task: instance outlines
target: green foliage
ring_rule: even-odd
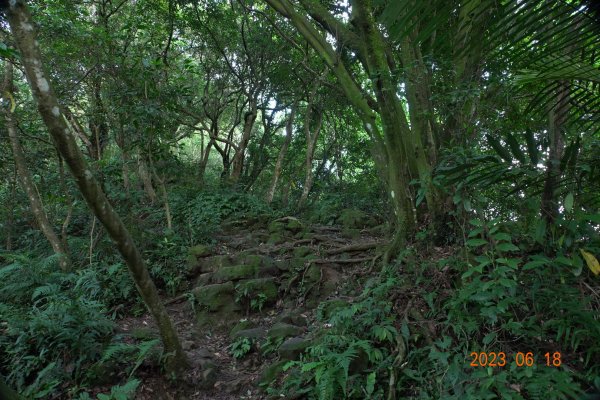
[[[230,346],[230,353],[237,359],[241,359],[249,353],[252,348],[253,343],[251,339],[247,337],[238,337]]]
[[[8,381],[27,396],[34,395],[39,399],[59,389],[64,381],[82,379],[91,364],[99,359],[103,348],[113,334],[114,323],[105,316],[106,310],[100,299],[101,287],[93,274],[85,273],[61,274],[57,272],[56,257],[39,260],[5,253],[4,258],[12,259],[12,263],[0,268],[0,308],[5,331],[0,338],[0,371],[6,374]]]
[[[336,309],[328,320],[318,321],[326,324],[327,328],[316,333],[317,340],[315,345],[309,347],[302,360],[289,363],[286,368],[291,370],[281,390],[286,393],[303,394],[311,399],[330,399],[349,398],[364,399],[367,392],[369,398],[384,398],[383,383],[389,376],[389,368],[393,365],[395,356],[394,351],[398,345],[400,338],[395,326],[395,316],[392,311],[393,306],[389,298],[390,291],[398,284],[398,279],[388,272],[389,276],[372,280],[355,304]]]
[[[195,197],[184,203],[174,202],[173,208],[177,223],[181,226],[186,228],[190,244],[214,242],[214,234],[220,230],[221,223],[227,219],[236,220],[251,220],[260,216],[273,214],[273,210],[257,197],[249,194],[227,190],[208,192],[202,192]]]

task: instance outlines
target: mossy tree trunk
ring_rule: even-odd
[[[50,244],[53,250],[59,257],[59,264],[61,269],[65,272],[71,270],[71,261],[64,245],[49,220],[31,174],[28,168],[24,153],[19,139],[13,114],[14,110],[14,98],[12,98],[13,72],[13,67],[10,61],[7,60],[5,66],[5,77],[4,88],[6,92],[10,94],[12,103],[10,109],[5,111],[5,116],[6,126],[14,158],[17,174],[20,182],[26,194],[30,204],[31,210],[40,229]]]
[[[131,275],[143,300],[157,324],[165,349],[167,372],[175,374],[189,365],[182,348],[171,320],[159,296],[156,288],[149,274],[142,257],[129,232],[109,202],[99,183],[90,170],[66,122],[43,66],[39,45],[35,38],[35,28],[28,9],[24,1],[18,0],[9,3],[6,13],[32,92],[42,118],[72,174],[82,194],[91,210],[104,226],[120,252],[128,267]]]
[[[286,122],[286,135],[283,143],[278,155],[275,166],[271,183],[269,189],[267,193],[266,200],[269,204],[273,201],[278,182],[280,178],[286,154],[293,137],[293,124],[298,103],[295,102],[292,107],[290,113]]]

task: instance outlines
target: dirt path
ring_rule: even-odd
[[[257,259],[262,260],[257,276],[268,278],[235,281],[237,287],[245,282],[262,281],[277,282],[276,299],[257,310],[246,306],[235,310],[233,314],[220,316],[221,309],[213,308],[218,319],[229,319],[225,325],[200,323],[197,304],[192,304],[186,294],[167,301],[167,308],[176,325],[185,350],[193,366],[183,384],[176,386],[169,383],[155,366],[143,365],[135,375],[142,381],[138,389],[136,399],[217,399],[264,399],[268,397],[259,386],[261,375],[266,367],[278,361],[281,357],[274,348],[265,353],[265,347],[275,342],[279,344],[290,336],[306,337],[315,321],[316,306],[323,300],[343,298],[348,303],[361,290],[359,278],[370,272],[377,256],[377,247],[382,245],[381,238],[367,230],[347,229],[329,226],[296,226],[300,221],[291,218],[279,220],[278,225],[246,227],[231,225],[228,233],[220,235],[209,256],[198,258],[200,264],[191,272],[190,287],[197,299],[203,296],[195,287],[207,287],[229,284],[218,279],[224,271],[233,271],[240,266],[228,266],[223,260],[234,260],[242,266],[248,266]],[[231,330],[237,324],[252,327],[241,331],[258,335],[252,349],[243,359],[233,358],[229,347],[233,340]],[[125,334],[143,330],[150,331],[152,336],[156,335],[151,319],[148,315],[137,318],[128,318],[120,321],[120,330]],[[294,331],[293,335],[284,336],[277,341],[268,335],[283,326]],[[294,324],[281,322],[284,315],[295,315]],[[266,269],[273,275],[262,274]]]

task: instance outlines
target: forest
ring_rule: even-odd
[[[91,400],[376,399],[600,399],[600,4],[591,0],[5,0],[0,1],[0,322],[0,400],[55,399]]]

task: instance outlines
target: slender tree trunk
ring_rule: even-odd
[[[123,128],[123,123],[121,120],[119,132],[116,139],[117,146],[120,148],[121,154],[122,172],[123,186],[126,193],[129,194],[131,186],[129,176],[130,173],[129,168],[129,161],[130,159],[129,152],[126,147],[127,145],[125,141],[125,134]]]
[[[172,216],[170,208],[170,204],[168,198],[168,192],[165,185],[164,178],[161,178],[157,172],[154,163],[150,158],[151,167],[155,182],[157,182],[163,198],[163,202],[165,210],[165,214],[167,225],[168,230],[172,230]]]
[[[549,127],[548,131],[550,146],[549,154],[546,166],[546,177],[541,200],[541,210],[542,216],[548,225],[553,224],[558,214],[558,206],[556,200],[555,192],[562,173],[559,165],[564,154],[565,144],[563,133],[564,125],[568,113],[569,103],[569,88],[565,83],[561,83],[558,90],[557,97],[558,100],[555,108],[549,111]]]
[[[204,182],[204,178],[207,166],[209,160],[210,152],[215,142],[216,141],[212,138],[211,138],[204,149],[201,155],[201,159],[199,164],[198,175],[198,180],[201,184]]]
[[[44,71],[38,43],[35,39],[35,28],[28,9],[22,0],[10,1],[6,13],[24,68],[41,116],[64,159],[71,171],[82,194],[91,209],[104,226],[124,259],[140,294],[157,324],[167,356],[166,367],[168,372],[176,373],[186,367],[188,363],[173,325],[145,265],[142,257],[130,234],[106,197],[100,185],[89,168],[61,113],[58,101],[51,88],[48,75]]]
[[[6,240],[6,250],[11,251],[13,246],[14,219],[14,211],[16,199],[16,191],[17,179],[18,181],[16,166],[15,167],[14,173],[12,178],[9,182],[10,188],[10,195],[9,202],[7,206],[7,217]]]
[[[143,186],[144,191],[152,204],[157,203],[157,196],[152,183],[152,178],[150,173],[148,169],[148,165],[144,159],[143,154],[140,153],[138,156],[138,173]]]
[[[322,111],[318,109],[315,124],[314,131],[311,135],[310,123],[311,124],[313,110],[308,109],[305,124],[305,133],[307,144],[307,149],[305,163],[305,179],[301,196],[298,203],[298,208],[302,208],[306,203],[314,181],[313,164],[314,155],[319,134],[321,129],[323,116]],[[313,108],[313,105],[309,103],[309,108]]]
[[[283,144],[279,152],[277,160],[275,166],[271,183],[267,193],[266,200],[268,204],[272,203],[276,189],[278,181],[280,177],[282,171],[283,163],[293,136],[293,124],[297,107],[298,105],[296,101],[292,107],[290,114],[286,123],[286,136]]]
[[[251,135],[254,124],[257,117],[257,100],[254,96],[250,101],[250,110],[244,115],[244,124],[242,136],[235,153],[232,162],[232,170],[230,178],[231,183],[236,184],[239,180],[243,172],[245,154]]]
[[[22,186],[28,197],[32,212],[40,229],[50,244],[54,252],[59,255],[59,264],[62,270],[67,272],[71,267],[71,263],[68,254],[48,218],[39,195],[31,174],[28,168],[22,148],[19,140],[13,115],[14,109],[14,103],[10,110],[5,111],[6,125],[18,176]],[[5,90],[12,95],[12,88],[13,74],[12,65],[10,61],[6,61]]]

